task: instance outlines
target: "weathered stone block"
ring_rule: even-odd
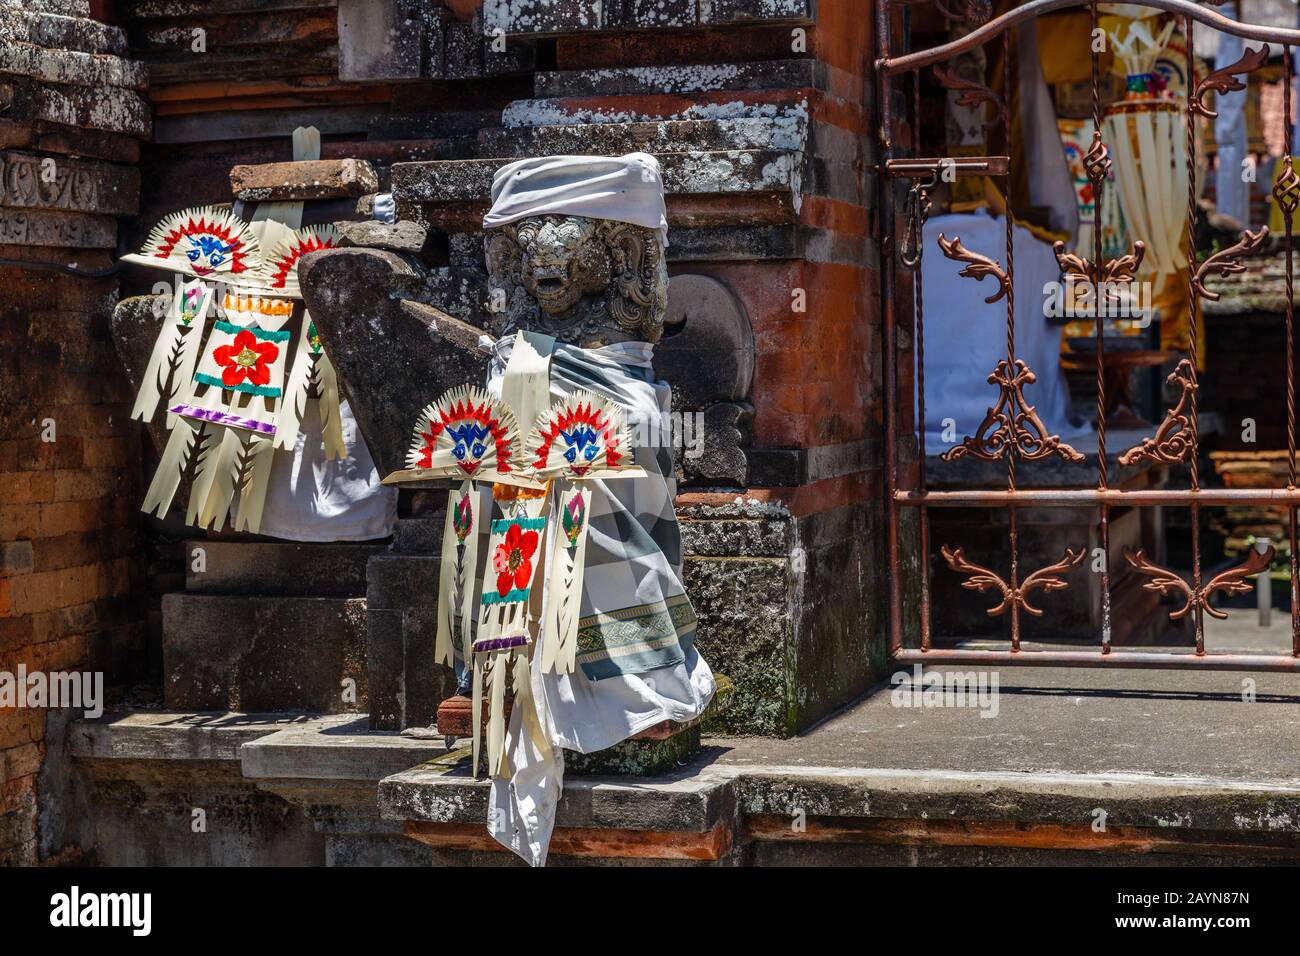
[[[164,700],[173,709],[269,711],[296,710],[323,713],[357,712],[367,709],[365,600],[340,598],[228,596],[171,593],[163,597],[163,635]],[[356,701],[344,700],[345,681],[353,682]]]
[[[692,429],[703,432],[690,443],[684,443],[678,460],[684,477],[693,482],[742,488],[749,485],[748,447],[753,440],[753,407],[745,403],[719,403],[711,406],[702,413],[683,411],[683,425],[688,420],[694,421]]]
[[[693,64],[539,72],[535,76],[534,92],[538,98],[579,97],[598,91],[603,95],[642,95],[649,91],[678,94],[728,90],[783,89],[814,87],[817,60],[799,59],[743,63]]]
[[[291,201],[354,197],[376,192],[379,188],[379,180],[371,164],[364,160],[345,158],[234,166],[230,174],[232,191],[237,198],[246,202]]]
[[[812,0],[700,0],[700,23],[705,24],[724,24],[739,21],[787,21],[812,23]]]
[[[672,384],[675,409],[704,409],[716,402],[741,400],[748,396],[754,371],[755,349],[752,329],[742,304],[725,284],[709,276],[692,274],[677,274],[670,279],[664,336],[655,349],[654,362],[656,374]]]
[[[367,574],[367,602],[369,607],[376,609],[399,609],[437,605],[438,556],[379,554],[370,558]]]
[[[410,79],[420,79],[427,27],[418,19],[408,19],[399,0],[338,0],[338,46],[339,52],[338,75],[341,80],[355,82]]]
[[[486,30],[492,32],[499,29],[506,34],[545,35],[600,28],[602,0],[485,0],[483,13]]]
[[[334,224],[340,235],[339,246],[344,247],[366,247],[416,255],[426,252],[430,234],[425,227],[411,221],[401,221],[391,224],[370,220],[358,222],[339,222]]]
[[[699,619],[696,645],[715,671],[728,675],[735,685],[735,697],[729,710],[719,718],[722,732],[786,736],[794,731],[793,696],[795,691],[787,662],[794,624],[789,561],[785,558],[720,559],[687,557],[684,566],[686,588]]]
[[[189,593],[336,596],[363,596],[366,592],[366,567],[369,560],[382,546],[348,543],[235,542],[212,540],[186,541],[186,589]],[[201,562],[195,549],[202,549]]]
[[[0,244],[73,248],[112,248],[116,246],[117,223],[112,217],[73,212],[0,208]]]
[[[53,49],[75,51],[92,54],[108,54],[120,57],[126,56],[128,51],[126,38],[121,28],[86,18],[69,16],[31,9],[9,9],[3,15],[4,23],[0,30],[15,40]]]
[[[144,64],[112,55],[98,54],[94,55],[74,50],[53,49],[12,40],[0,30],[0,73],[28,77],[47,83],[86,87],[98,86],[138,90],[147,87],[147,73]]]
[[[387,609],[367,609],[367,667],[369,682],[369,712],[370,726],[373,730],[395,731],[403,728],[404,668],[404,651],[402,633],[402,611]]]

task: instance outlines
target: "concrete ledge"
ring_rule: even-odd
[[[557,828],[652,830],[701,833],[731,820],[735,797],[729,783],[733,774],[693,765],[680,773],[650,778],[570,777],[565,780],[564,795],[557,812]],[[385,819],[449,824],[486,823],[490,781],[468,776],[469,748],[459,748],[436,760],[379,781],[380,813]]]
[[[1300,856],[1300,784],[1256,783],[1207,778],[1172,778],[1130,773],[1069,774],[847,769],[841,768],[767,767],[742,771],[736,778],[738,799],[743,813],[838,817],[961,820],[971,823],[1050,823],[1090,827],[1102,811],[1106,828],[1116,826],[1285,835]]]
[[[268,714],[145,712],[106,714],[99,719],[78,721],[70,732],[68,746],[70,754],[75,758],[102,760],[166,760],[239,761],[241,747],[246,743],[307,720],[303,717]]]
[[[378,780],[446,754],[446,748],[441,739],[420,739],[392,733],[370,733],[366,719],[347,715],[336,715],[293,724],[277,732],[248,742],[242,749],[242,771],[248,779],[289,778],[320,780]]]

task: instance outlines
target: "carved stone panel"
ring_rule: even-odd
[[[58,157],[44,157],[12,151],[2,151],[0,155],[0,206],[98,213],[102,215],[132,215],[138,210],[140,173],[132,168],[79,161]]]
[[[669,284],[664,334],[655,351],[656,375],[672,384],[675,408],[702,410],[717,402],[739,401],[748,397],[754,369],[755,349],[751,326],[742,304],[725,284],[711,277],[697,274],[674,275]]]

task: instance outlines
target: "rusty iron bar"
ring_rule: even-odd
[[[926,428],[923,279],[924,222],[922,222],[913,276],[914,284],[914,348],[916,352],[917,403],[918,465],[917,489],[923,494],[926,490]],[[923,505],[919,512],[920,588],[920,637],[922,649],[929,649],[931,643],[929,518],[927,509]],[[919,70],[913,74],[913,151],[920,153],[921,97],[921,75]]]
[[[1095,507],[1103,503],[1112,506],[1152,507],[1162,505],[1191,506],[1194,502],[1204,506],[1248,504],[1300,505],[1300,488],[1203,488],[1198,491],[1187,489],[1142,489],[1126,491],[1112,488],[1104,491],[1095,488],[1071,489],[1035,489],[1008,491],[999,489],[929,490],[923,495],[906,491],[896,491],[894,497],[898,505],[908,507],[986,507],[1003,508],[1014,502],[1021,506],[1044,507]]]
[[[1006,175],[1009,159],[1005,156],[990,156],[986,157],[944,157],[889,159],[883,167],[886,176],[897,178],[919,179],[936,178],[946,169],[950,169],[955,177],[996,176]]]
[[[1058,10],[1090,5],[1093,0],[1031,0],[991,20],[964,36],[945,44],[895,57],[884,54],[877,60],[876,69],[882,77],[895,75],[945,61],[994,39],[1020,24]],[[1189,0],[1141,0],[1139,5],[1187,17],[1221,32],[1251,40],[1293,45],[1300,45],[1300,30],[1258,26],[1231,19]]]
[[[1006,257],[1006,332],[1007,360],[1009,367],[1014,368],[1016,364],[1015,341],[1014,231],[1011,194],[1012,190],[1011,170],[1008,164],[1004,190],[1004,210]],[[1007,154],[1011,155],[1011,106],[1013,99],[1011,58],[1012,54],[1012,32],[1005,32],[1003,36],[1003,102],[1006,108],[1002,112],[1004,144]],[[1008,507],[1009,525],[1008,530],[1010,558],[1010,586],[1012,594],[1020,596],[1017,514],[1014,499]],[[1018,652],[1020,645],[1020,612],[1023,602],[1022,598],[1010,601],[1011,649]],[[1007,490],[1014,495],[1016,488],[1016,460],[1018,447],[1009,447],[1006,457]]]
[[[1194,21],[1189,17],[1184,17],[1187,79],[1185,145],[1187,173],[1187,215],[1189,326],[1189,369],[1192,385],[1189,391],[1188,417],[1190,437],[1188,456],[1191,490],[1200,490],[1199,469],[1198,378],[1197,369],[1199,350],[1199,319],[1195,260],[1196,170],[1195,126],[1197,97],[1193,94],[1197,91],[1193,29]],[[1198,594],[1201,590],[1200,505],[1195,500],[1191,506],[1193,578],[1193,588]],[[1204,654],[1203,605],[1197,604],[1193,613],[1197,654]]]
[[[1293,61],[1291,48],[1287,45],[1283,50],[1284,76],[1284,127],[1286,139],[1286,149],[1283,159],[1286,168],[1282,182],[1286,183],[1284,194],[1277,197],[1284,216],[1286,259],[1285,287],[1286,295],[1285,329],[1286,335],[1287,439],[1288,445],[1288,489],[1296,489],[1296,432],[1295,409],[1294,330],[1293,217],[1296,197],[1293,152],[1294,124],[1292,112]],[[1297,511],[1294,505],[1288,509],[1288,519],[1292,640],[1292,655],[1300,658],[1300,558],[1297,554]]]
[[[1088,163],[1088,173],[1094,193],[1093,259],[1091,264],[1092,296],[1096,350],[1095,360],[1099,490],[1108,491],[1108,466],[1106,446],[1106,399],[1104,365],[1104,320],[1101,305],[1101,284],[1105,268],[1102,238],[1102,207],[1105,181],[1110,164],[1108,150],[1103,141],[1099,54],[1092,42],[1098,28],[1098,4],[1095,0],[1089,5],[1091,28],[1089,38],[1091,85],[1091,102],[1094,125],[1094,140],[1090,154],[1104,150],[1104,162]],[[1104,500],[1098,505],[1099,535],[1103,561],[1101,575],[1102,623],[1101,645],[1103,653],[1109,653],[1111,644],[1111,620],[1109,510]]]
[[[1242,654],[1205,654],[1115,649],[1105,652],[1100,649],[1088,651],[1070,651],[939,649],[924,651],[913,649],[898,649],[891,655],[894,664],[966,665],[1009,666],[1108,667],[1146,669],[1198,669],[1231,671],[1300,672],[1300,658],[1284,655]]]
[[[898,484],[897,442],[898,438],[897,420],[898,406],[895,294],[895,217],[893,196],[894,184],[889,176],[879,177],[879,203],[881,211],[882,239],[881,299],[882,303],[882,336],[885,418],[884,478],[886,486],[888,572],[886,582],[889,610],[889,645],[892,650],[900,649],[903,635],[901,607],[900,566],[897,496]],[[879,123],[878,134],[886,169],[894,151],[892,135],[892,85],[889,72],[877,67]],[[887,3],[876,3],[875,8],[875,30],[879,64],[886,62],[890,54],[891,22],[893,11]]]

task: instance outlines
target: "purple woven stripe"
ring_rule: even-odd
[[[485,639],[476,641],[472,649],[474,653],[480,653],[526,646],[530,643],[528,636],[515,636],[493,639]]]
[[[231,414],[219,410],[203,408],[189,404],[181,403],[170,408],[169,412],[226,426],[246,429],[264,434],[273,435],[276,431],[275,426],[255,419]]]

